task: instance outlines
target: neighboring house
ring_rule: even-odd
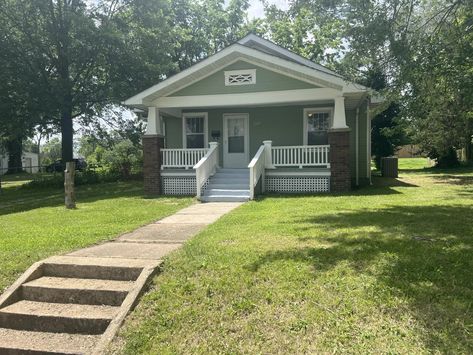
[[[422,153],[419,147],[416,145],[408,144],[410,145],[405,145],[398,147],[396,152],[395,155],[399,158],[407,158],[422,157]]]
[[[232,45],[152,87],[126,100],[125,105],[147,111],[148,127],[143,139],[144,153],[144,180],[146,194],[196,194],[199,199],[206,201],[246,200],[261,192],[300,193],[349,191],[354,186],[368,184],[370,180],[370,120],[369,109],[372,102],[369,88],[346,81],[338,74],[255,35],[251,34]]]
[[[23,152],[22,159],[22,166],[24,170],[29,173],[38,173],[39,169],[38,164],[39,161],[37,153]],[[6,173],[8,169],[9,158],[7,153],[0,153],[0,176]]]

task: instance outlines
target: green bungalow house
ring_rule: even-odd
[[[126,100],[124,104],[147,112],[147,130],[143,138],[145,190],[147,194],[196,195],[201,201],[245,201],[265,192],[292,193],[344,192],[356,186],[370,183],[370,90],[363,86],[345,81],[339,74],[257,36],[251,34],[185,70]]]

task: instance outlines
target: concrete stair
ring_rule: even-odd
[[[123,266],[123,259],[120,259],[121,265],[115,259],[68,257],[55,257],[42,263],[25,274],[15,287],[0,299],[0,354],[88,354],[92,353],[103,335],[117,316],[126,313],[122,311],[130,291],[137,295],[136,287],[146,263],[133,260]]]
[[[203,193],[201,200],[205,202],[243,202],[248,201],[250,196],[249,185],[249,169],[230,169],[226,168],[224,169],[220,169],[210,178],[207,186]]]

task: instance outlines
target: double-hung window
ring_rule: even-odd
[[[183,118],[183,142],[184,148],[203,148],[207,147],[208,142],[207,133],[207,113],[184,113]]]
[[[304,144],[309,145],[324,145],[328,144],[328,131],[331,123],[333,111],[332,108],[318,108],[316,109],[308,109],[304,110]]]

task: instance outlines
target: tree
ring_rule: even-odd
[[[52,163],[60,159],[62,154],[61,151],[62,144],[59,138],[55,137],[50,140],[43,145],[41,151],[42,149],[42,158],[43,164],[47,165]]]
[[[132,168],[138,165],[142,162],[142,149],[133,144],[130,140],[126,139],[122,139],[117,142],[110,149],[103,151],[103,161],[107,164],[111,171],[120,173],[123,178],[129,178],[132,172]]]
[[[378,71],[387,79],[381,92],[384,96],[388,107],[391,102],[402,103],[399,114],[410,127],[412,137],[426,152],[442,161],[442,156],[452,156],[452,151],[463,148],[468,159],[472,158],[471,140],[473,132],[472,113],[473,104],[471,63],[473,40],[473,5],[472,1],[452,0],[443,1],[438,0],[374,1],[344,0],[325,1],[311,0],[292,1],[288,11],[284,12],[267,6],[268,22],[268,34],[280,43],[292,45],[291,49],[312,59],[318,59],[342,73],[349,79],[356,82],[364,82],[373,71]]]
[[[28,67],[35,68],[40,78],[41,89],[35,93],[46,93],[51,99],[54,110],[55,122],[60,128],[62,139],[62,162],[72,161],[73,156],[73,119],[80,117],[84,122],[94,113],[98,112],[111,101],[110,57],[114,55],[110,48],[116,48],[117,37],[112,19],[120,9],[121,2],[113,1],[100,1],[96,7],[87,7],[86,1],[78,0],[5,0],[0,8],[0,20],[7,24],[15,34],[21,46],[17,48],[20,57],[26,51],[33,53],[27,59]]]

